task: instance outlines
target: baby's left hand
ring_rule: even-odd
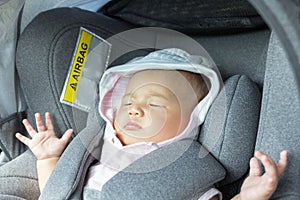
[[[242,186],[240,194],[240,200],[254,200],[252,199],[259,200],[265,200],[269,199],[277,188],[279,176],[285,171],[288,161],[288,155],[287,151],[282,151],[280,154],[280,159],[278,163],[276,163],[268,156],[259,151],[257,151],[254,156],[250,161],[250,175],[245,180]],[[261,175],[261,172],[258,160],[260,160],[265,168],[265,173]]]

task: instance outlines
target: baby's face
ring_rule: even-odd
[[[130,80],[121,104],[114,122],[114,126],[118,137],[122,142],[125,145],[141,142],[160,142],[174,137],[184,129],[188,123],[191,112],[197,104],[197,100],[193,101],[190,101],[193,95],[187,98],[186,96],[190,91],[183,91],[192,89],[186,85],[189,84],[181,74],[177,71],[155,70],[146,70],[135,74]],[[189,99],[190,102],[185,102]]]

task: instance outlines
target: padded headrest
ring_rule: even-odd
[[[119,18],[125,21],[141,26],[162,27],[177,30],[181,32],[195,34],[201,33],[210,34],[218,34],[226,32],[237,32],[245,30],[254,29],[265,27],[265,23],[250,3],[246,0],[233,0],[229,1],[225,0],[192,0],[188,1],[184,0],[163,0],[145,0],[141,4],[139,0],[112,0],[103,7],[100,11],[109,16]]]
[[[243,75],[235,75],[226,80],[224,87],[213,104],[209,111],[200,133],[199,140],[222,164],[225,168],[227,172],[225,179],[219,184],[222,186],[232,183],[240,179],[248,172],[249,160],[253,155],[259,120],[261,98],[261,94],[256,84],[247,77]]]

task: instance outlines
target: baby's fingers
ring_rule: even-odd
[[[287,166],[288,162],[288,152],[286,151],[282,151],[280,154],[280,159],[277,164],[278,172],[279,176],[284,172]]]
[[[15,135],[17,139],[27,146],[29,147],[29,145],[30,139],[26,137],[19,133],[15,133],[17,134]]]
[[[51,114],[48,112],[46,112],[45,115],[46,121],[46,125],[48,130],[53,130],[54,128],[53,124],[52,123]]]
[[[62,140],[64,144],[67,144],[71,137],[73,132],[73,129],[68,129],[63,135],[61,138],[61,142]]]
[[[46,129],[42,120],[42,117],[40,113],[36,113],[35,116],[36,124],[38,132],[42,132],[47,130]]]
[[[259,151],[258,150],[255,154],[255,155],[262,163],[265,169],[265,172],[271,177],[276,177],[278,176],[277,171],[277,167],[275,163],[270,157]]]
[[[25,128],[31,137],[33,137],[37,132],[36,131],[31,125],[27,119],[24,119],[22,122],[25,127]]]
[[[253,157],[252,159],[251,157],[250,164],[250,176],[260,176],[261,174],[261,172],[258,160],[256,159],[258,158]]]

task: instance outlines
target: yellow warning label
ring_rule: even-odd
[[[64,100],[71,103],[75,103],[77,94],[85,64],[87,58],[92,36],[91,34],[83,30],[82,30],[79,42],[77,45],[76,53],[74,58],[73,59],[72,63],[72,67],[69,73],[68,79],[63,100]]]

